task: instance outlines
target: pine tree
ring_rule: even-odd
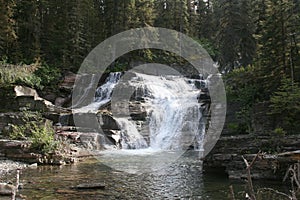
[[[40,6],[42,2],[33,0],[23,1],[20,0],[16,2],[16,8],[17,12],[15,12],[15,16],[17,28],[17,34],[18,38],[17,42],[20,49],[23,61],[30,63],[41,56],[41,45],[40,41],[42,33],[41,24],[43,11],[42,13]]]
[[[226,0],[221,4],[217,4],[218,7],[217,10],[220,16],[217,35],[217,39],[219,54],[218,60],[222,71],[224,72],[228,72],[235,68],[242,66],[246,66],[252,63],[253,58],[255,50],[255,40],[253,36],[254,30],[250,16],[249,7],[246,0],[238,1],[230,0]]]
[[[295,72],[294,73],[295,65],[299,62],[297,60],[299,53],[295,51],[298,47],[295,34],[297,34],[296,22],[295,18],[297,15],[293,11],[296,5],[292,2],[287,0],[266,0],[263,2],[266,8],[265,13],[265,18],[259,22],[261,28],[256,37],[258,38],[258,48],[256,62],[257,68],[259,72],[259,76],[265,88],[267,94],[269,94],[277,89],[280,83],[278,80],[282,79],[285,76],[289,77],[294,76]]]
[[[12,54],[11,49],[13,48],[13,44],[17,38],[15,30],[15,20],[13,19],[15,3],[13,0],[0,0],[0,25],[1,29],[0,34],[0,59],[8,58]]]
[[[147,26],[153,26],[155,16],[154,15],[154,0],[150,0],[146,1],[142,0],[135,0],[135,10],[136,8],[135,16],[136,22],[134,26],[136,27],[134,28],[139,28]]]
[[[158,27],[168,28],[171,29],[184,33],[188,33],[189,26],[188,19],[188,8],[187,1],[185,0],[159,0],[155,2],[156,19],[154,25]]]

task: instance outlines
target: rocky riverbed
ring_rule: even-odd
[[[23,162],[18,162],[10,160],[0,160],[0,180],[4,179],[8,176],[14,175],[16,170],[19,169],[23,169],[29,166],[27,165],[29,164],[21,163]]]

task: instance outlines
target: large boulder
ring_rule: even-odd
[[[30,110],[40,110],[45,111],[53,109],[54,105],[51,102],[44,99],[40,97],[39,96],[36,90],[33,89],[25,86],[15,86],[15,88],[14,89],[19,108],[26,108]]]

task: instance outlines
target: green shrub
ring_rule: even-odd
[[[39,62],[28,65],[26,64],[18,64],[16,65],[10,64],[5,61],[0,61],[0,86],[5,86],[15,84],[21,85],[25,85],[32,88],[38,89],[42,89],[46,86],[49,87],[53,86],[57,86],[58,81],[60,76],[60,72],[57,68],[53,67],[49,67],[48,65],[43,63],[43,64]]]
[[[282,136],[286,135],[286,132],[283,128],[279,127],[280,128],[276,128],[274,131],[275,134],[278,135],[282,135]]]
[[[27,65],[23,64],[15,65],[10,64],[4,61],[0,61],[0,86],[4,86],[21,82],[25,83],[27,85],[34,85],[38,84],[39,80],[36,80],[36,79],[33,74],[33,73],[38,67],[39,66],[35,64]]]
[[[42,153],[51,153],[58,149],[59,147],[59,142],[54,139],[54,136],[55,132],[50,121],[46,120],[42,117],[40,113],[36,112],[23,111],[23,117],[22,115],[23,124],[21,125],[12,125],[12,130],[9,136],[12,139],[18,139],[23,140],[27,139],[27,140],[31,141],[31,148]]]
[[[47,86],[56,86],[59,80],[61,74],[59,69],[54,67],[51,67],[44,63],[34,72],[34,76],[39,78],[41,80],[40,84],[42,87]]]
[[[291,79],[287,78],[283,78],[281,81],[281,84],[277,91],[273,93],[273,94],[270,99],[270,111],[268,114],[276,118],[278,126],[281,127],[289,133],[295,133],[295,131],[299,133],[300,113],[300,86],[296,83],[294,83]]]

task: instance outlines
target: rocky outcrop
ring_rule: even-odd
[[[40,97],[39,96],[37,92],[33,89],[28,87],[22,86],[15,86],[14,91],[15,91],[16,99],[18,103],[18,107],[22,109],[23,108],[25,108],[29,110],[33,110],[46,111],[54,107],[54,105],[50,102]]]
[[[243,155],[250,162],[259,150],[263,152],[267,152],[262,158],[256,161],[251,171],[254,179],[282,179],[289,165],[297,161],[291,157],[285,157],[281,154],[277,154],[274,152],[280,152],[295,151],[299,149],[300,143],[300,136],[296,135],[282,137],[280,136],[272,136],[268,135],[264,136],[245,135],[241,136],[226,136],[221,137],[214,148],[204,160],[204,169],[219,168],[223,168],[230,178],[237,179],[246,178],[245,164],[242,158]],[[270,154],[270,151],[275,153]]]
[[[10,140],[2,139],[0,142],[0,159],[8,159],[16,161],[19,161],[31,164],[35,163],[39,164],[62,165],[75,162],[84,157],[91,156],[87,149],[81,148],[75,145],[69,145],[68,147],[64,148],[62,152],[51,153],[47,154],[40,154],[39,152],[33,151],[30,147],[30,141],[24,141]]]

